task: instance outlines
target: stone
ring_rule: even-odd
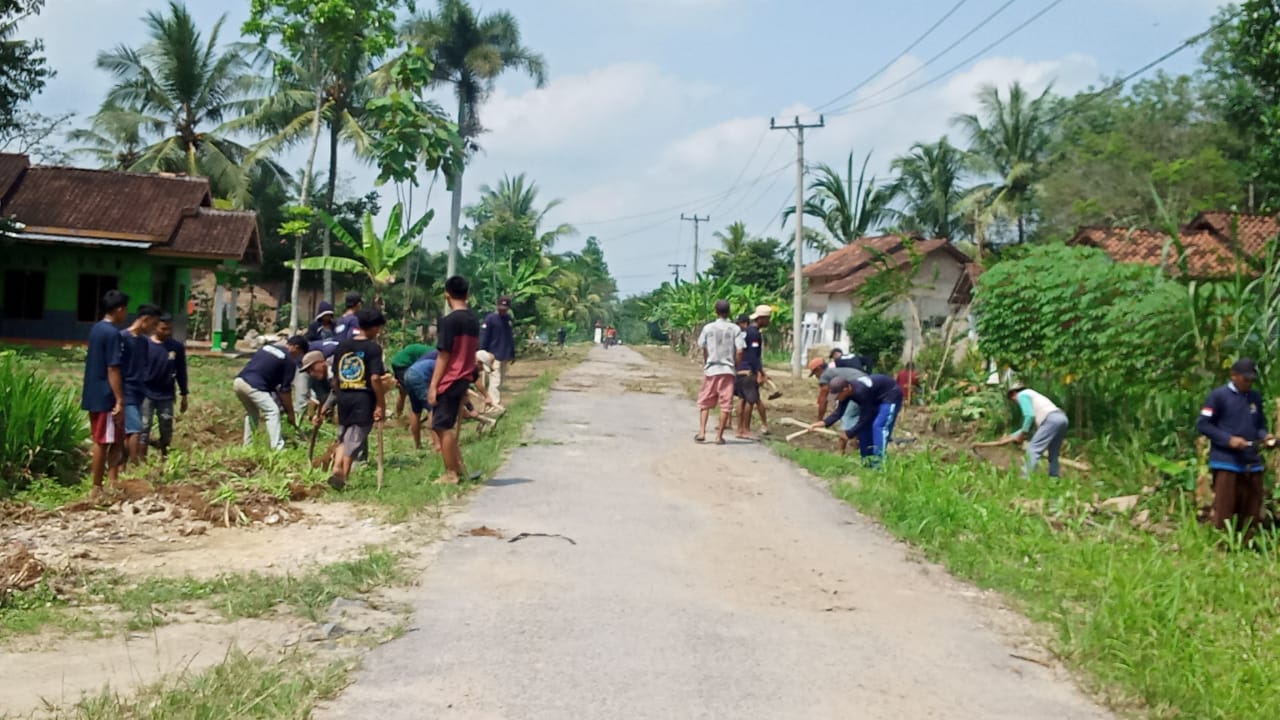
[[[1137,506],[1141,498],[1139,495],[1128,495],[1115,497],[1102,501],[1098,506],[1100,510],[1118,513],[1127,513],[1133,511]]]

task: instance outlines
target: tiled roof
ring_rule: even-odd
[[[4,215],[24,224],[32,229],[56,234],[60,231],[85,236],[164,243],[173,236],[183,211],[210,204],[209,186],[206,179],[74,168],[34,166],[28,169],[2,210]]]
[[[1275,216],[1268,216],[1223,212],[1202,212],[1188,224],[1186,230],[1210,230],[1227,243],[1230,248],[1235,242],[1247,253],[1252,256],[1260,254],[1268,243],[1280,234],[1280,224]]]
[[[902,248],[902,235],[885,235],[875,237],[861,238],[815,262],[805,266],[802,271],[803,276],[810,279],[844,277],[870,262],[878,256],[871,249],[881,253],[890,254]]]
[[[836,295],[848,294],[858,289],[872,277],[887,269],[897,270],[908,266],[911,261],[911,252],[907,249],[903,236],[881,236],[858,241],[806,267],[803,272],[805,276],[814,280],[813,292]],[[921,256],[940,251],[953,255],[958,261],[967,265],[971,264],[970,259],[945,239],[916,239],[913,250]],[[842,256],[835,262],[828,263],[831,258],[838,255]]]
[[[1082,227],[1068,244],[1097,247],[1118,262],[1137,263],[1163,268],[1171,274],[1181,275],[1180,255],[1177,246],[1166,233],[1140,228],[1100,227]],[[1196,229],[1193,225],[1181,230],[1180,239],[1189,277],[1197,278],[1221,277],[1235,273],[1239,263],[1229,245],[1213,229]],[[1252,274],[1246,265],[1240,264],[1240,268]],[[1247,251],[1247,245],[1242,241],[1242,248]]]
[[[216,259],[231,259],[254,265],[261,263],[262,253],[256,217],[253,213],[218,210],[203,207],[184,217],[171,243],[152,248],[150,253],[160,255],[180,255]]]
[[[19,180],[30,165],[28,157],[24,155],[10,154],[0,154],[0,201],[4,198]]]

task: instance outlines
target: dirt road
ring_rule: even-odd
[[[695,411],[680,395],[623,391],[663,384],[662,371],[626,348],[596,349],[584,365],[563,375],[531,440],[456,520],[458,534],[422,578],[410,633],[372,652],[351,688],[317,716],[385,720],[416,718],[984,718],[1109,718],[1082,695],[1064,674],[1034,662],[1045,656],[1019,639],[1025,624],[984,595],[909,557],[909,551],[762,446],[735,444],[720,447],[693,443]],[[499,537],[467,533],[481,527],[497,531]]]

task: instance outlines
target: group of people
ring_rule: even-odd
[[[738,420],[735,426],[735,437],[745,440],[752,439],[751,424],[753,415],[758,413],[761,420],[761,433],[768,434],[767,411],[759,390],[769,381],[763,366],[763,331],[771,323],[772,309],[769,305],[758,305],[751,314],[738,316],[737,322],[730,321],[730,304],[723,299],[715,303],[716,320],[701,328],[698,343],[702,350],[704,379],[698,398],[700,417],[695,441],[701,443],[707,441],[707,427],[711,409],[719,406],[719,420],[714,443],[725,445],[724,434],[733,418],[736,398]]]
[[[149,446],[154,445],[165,458],[172,442],[175,405],[184,413],[190,403],[185,345],[173,338],[173,317],[154,304],[138,305],[132,324],[122,328],[127,318],[129,297],[118,290],[110,290],[102,298],[103,315],[90,331],[82,389],[82,409],[88,411],[92,439],[91,470],[94,492],[101,492],[106,475],[114,483],[122,466],[145,459]],[[151,431],[156,424],[159,432],[153,443]]]
[[[294,427],[309,405],[315,410],[312,421],[317,431],[336,410],[337,433],[333,446],[333,470],[328,483],[337,490],[345,487],[354,462],[366,455],[370,431],[387,417],[386,398],[393,386],[399,388],[398,414],[409,404],[409,423],[416,447],[421,448],[422,413],[430,413],[431,446],[443,456],[446,470],[441,482],[457,484],[466,475],[458,442],[458,420],[501,408],[501,389],[516,355],[510,298],[502,297],[483,323],[469,305],[470,288],[467,279],[456,275],[445,282],[447,310],[435,328],[423,326],[423,342],[411,344],[387,359],[379,339],[387,321],[379,309],[366,308],[358,292],[346,295],[344,313],[336,318],[333,306],[324,301],[306,332],[256,350],[232,382],[232,391],[245,410],[243,442],[250,445],[256,428],[264,425],[270,449],[284,449],[282,414]],[[187,411],[189,394],[185,344],[172,337],[173,318],[153,304],[139,304],[126,328],[129,297],[114,289],[102,298],[103,317],[90,331],[81,406],[89,412],[93,441],[92,474],[95,491],[101,491],[106,476],[114,483],[124,463],[144,459],[151,444],[166,456],[172,442],[174,409]],[[152,424],[159,424],[159,434],[152,442]]]

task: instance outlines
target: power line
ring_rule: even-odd
[[[721,215],[727,217],[732,217],[742,205],[743,201],[749,192],[765,178],[763,176],[757,178],[751,183],[746,186],[733,204],[722,212]],[[766,166],[771,165],[787,144],[784,142],[780,142],[766,164]],[[774,177],[774,185],[781,175],[779,174]],[[789,161],[779,172],[783,169],[790,167]]]
[[[869,105],[859,105],[855,103],[829,114],[838,116],[867,111],[892,104],[925,88],[961,69],[999,45],[1030,25],[1060,4],[1064,0],[1054,0],[1050,4],[991,43],[943,72],[898,95],[883,101]]]
[[[732,193],[734,189],[732,187],[726,190],[705,196],[688,200],[675,205],[635,214],[599,220],[577,222],[573,224],[578,227],[608,224],[633,220],[669,213],[681,210],[687,210],[694,205],[713,201]],[[789,166],[789,164],[760,175],[753,179],[754,183],[783,171]]]
[[[694,226],[693,257],[693,275],[696,281],[698,274],[699,250],[699,229],[701,223],[710,221],[710,215],[699,217],[696,213],[690,217],[686,217],[682,212],[679,220],[683,222],[692,222]]]
[[[820,112],[833,105],[856,92],[878,77],[913,50],[964,5],[969,0],[960,0],[955,5],[897,55],[875,71],[849,89],[825,103],[815,108],[815,112]]]
[[[728,193],[717,202],[707,213],[718,212],[719,207],[727,199],[729,194],[738,187],[738,185],[756,157],[763,144],[764,140],[768,135],[768,130],[762,132],[753,150],[732,184]],[[764,164],[768,166],[772,160]]]

